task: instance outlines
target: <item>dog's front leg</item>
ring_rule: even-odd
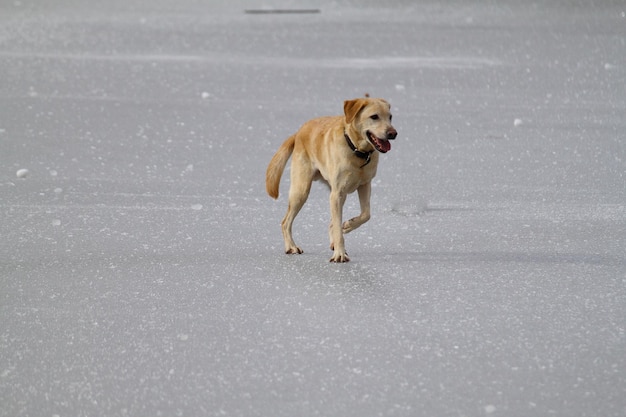
[[[342,214],[343,208],[346,198],[346,193],[335,190],[332,190],[330,196],[331,223],[330,228],[331,249],[334,253],[329,262],[348,262],[349,260],[345,250],[345,244],[343,235],[342,220]]]
[[[358,193],[361,211],[360,215],[350,219],[343,223],[343,234],[348,233],[353,230],[359,227],[370,219],[370,205],[371,187],[371,183],[369,182],[362,185],[357,189]]]

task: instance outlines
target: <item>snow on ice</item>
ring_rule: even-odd
[[[28,169],[26,169],[22,168],[22,169],[17,170],[16,175],[17,177],[22,179],[27,177],[29,174],[30,173]]]
[[[624,416],[626,409],[626,183],[624,162],[626,155],[626,57],[624,5],[618,1],[480,2],[403,1],[284,1],[264,5],[242,0],[169,0],[53,1],[24,0],[0,4],[0,383],[0,415],[201,416]],[[382,157],[372,191],[372,219],[345,239],[352,261],[346,265],[328,264],[328,190],[316,183],[293,228],[304,255],[284,255],[280,224],[286,205],[289,175],[284,176],[278,203],[265,195],[264,171],[276,148],[308,118],[342,113],[343,100],[365,95],[389,99],[399,134],[392,151]],[[263,8],[320,10],[316,13],[244,13]],[[358,198],[349,197],[345,207],[346,219],[359,212]]]

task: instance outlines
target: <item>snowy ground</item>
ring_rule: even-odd
[[[623,2],[401,1],[378,2],[145,0],[83,1],[6,0],[0,6],[0,416],[622,416],[626,414],[626,8]],[[310,117],[341,113],[343,100],[367,93],[390,100],[399,137],[381,161],[373,192],[373,219],[346,239],[352,263],[329,264],[327,191],[319,184],[293,227],[304,256],[284,256],[279,224],[286,208],[284,193],[277,203],[264,194],[264,167],[281,142]],[[314,14],[249,14],[245,9],[292,8],[320,9]],[[347,203],[346,216],[357,212],[356,197]]]

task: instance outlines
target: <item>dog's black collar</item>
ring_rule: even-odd
[[[365,152],[358,150],[349,137],[345,131],[344,132],[344,136],[348,145],[352,151],[354,155],[362,159],[366,160],[366,162],[359,168],[362,168],[370,163],[373,151],[367,152]]]

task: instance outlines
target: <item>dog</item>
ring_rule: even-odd
[[[330,201],[331,221],[329,229],[330,247],[333,252],[330,262],[346,262],[350,260],[345,249],[344,234],[356,229],[370,219],[371,181],[376,175],[380,154],[388,152],[391,148],[390,140],[396,139],[397,132],[392,123],[391,106],[385,99],[367,97],[344,101],[344,115],[323,117],[310,120],[282,144],[269,163],[266,173],[266,190],[270,197],[278,199],[280,179],[288,160],[292,155],[291,170],[291,181],[288,200],[288,208],[281,224],[286,254],[302,254],[303,250],[294,242],[292,235],[292,225],[295,218],[307,200],[313,181],[320,180],[330,187]],[[361,212],[359,215],[342,223],[343,208],[347,195],[358,191]]]

